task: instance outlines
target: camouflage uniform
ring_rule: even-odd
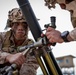
[[[75,29],[71,31],[70,34],[71,38],[76,41],[76,0],[45,0],[46,3],[44,4],[49,7],[47,8],[55,8],[55,5],[57,2],[60,6],[65,5],[65,7],[61,9],[64,9],[70,11],[71,17],[71,21],[74,28]]]
[[[11,53],[11,54],[18,53],[17,47],[19,47],[15,45],[14,41],[14,37],[12,31],[12,29],[9,29],[11,30],[3,33],[0,33],[0,51],[1,49],[0,54],[0,64],[5,64],[6,62],[5,61],[5,57]],[[26,58],[26,60],[24,64],[22,64],[22,65],[19,72],[21,73],[18,75],[36,75],[36,71],[39,65],[38,64],[34,56],[31,56],[30,54],[32,50],[31,50],[27,53]],[[27,38],[29,37],[27,37],[24,42],[23,42],[21,46],[24,46],[32,43],[34,42],[30,39]],[[20,11],[20,9],[16,8],[14,11],[12,10],[12,16],[13,14],[13,13],[18,15],[21,17],[22,15],[20,16],[18,12],[16,13],[15,13],[13,12],[15,11],[16,12],[17,10]],[[9,18],[7,24],[8,24],[6,28],[8,27],[12,27],[9,25],[11,25],[11,21],[9,21]],[[17,20],[15,19],[17,16],[15,18],[15,15],[13,19],[9,14],[11,20],[12,18],[15,22]],[[19,16],[18,18],[20,19]],[[22,17],[22,18],[23,18],[24,17]],[[27,35],[26,34],[26,36],[27,36]]]

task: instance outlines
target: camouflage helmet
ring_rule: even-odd
[[[17,8],[13,8],[12,10],[8,12],[8,17],[7,24],[5,28],[5,29],[9,27],[12,27],[12,23],[15,22],[26,22],[25,18],[22,13],[21,9]]]

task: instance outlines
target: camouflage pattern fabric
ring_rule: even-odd
[[[7,23],[5,29],[9,28],[7,27],[12,27],[12,23],[15,22],[26,22],[26,20],[23,14],[22,13],[21,9],[17,8],[13,8],[10,12],[9,10]]]
[[[71,38],[76,41],[76,28],[73,28],[75,29],[71,31],[70,34]]]
[[[14,43],[13,40],[14,42],[13,37],[11,31],[9,31],[3,34],[1,32],[0,39],[0,44],[2,44],[1,48],[0,49],[1,49],[0,54],[0,64],[4,64],[5,62],[5,58],[8,54],[12,53],[16,53],[19,52],[15,49],[17,48]],[[26,57],[26,61],[25,62],[22,66],[19,72],[21,73],[18,75],[36,75],[36,71],[39,66],[35,58],[35,57],[30,55],[31,50],[27,53]],[[32,43],[34,42],[30,39],[26,39],[22,45],[20,46],[24,46]],[[2,43],[3,40],[3,45]],[[5,34],[5,35],[4,36],[4,34]]]
[[[71,38],[76,41],[76,34],[75,36],[76,32],[76,0],[43,0],[45,1],[45,5],[48,6],[49,9],[54,8],[55,8],[55,4],[58,3],[61,7],[62,9],[67,10],[70,12],[71,17],[71,21],[74,28],[75,29],[71,31],[70,34]],[[64,6],[64,7],[63,8],[63,6]]]

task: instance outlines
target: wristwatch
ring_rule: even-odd
[[[65,42],[69,42],[69,39],[68,41],[67,37],[69,33],[69,31],[63,31],[65,32],[61,33],[61,37],[64,41]]]

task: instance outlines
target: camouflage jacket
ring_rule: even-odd
[[[76,28],[75,26],[74,30],[73,30],[69,33],[71,37],[75,42],[76,40]]]
[[[0,33],[0,64],[4,64],[5,63],[5,57],[11,53],[17,53],[18,51],[16,50],[17,47],[15,46],[15,44],[14,44],[14,39],[13,39],[13,36],[11,31],[7,31],[7,32]],[[22,71],[25,72],[26,69],[27,72],[25,73],[26,75],[30,75],[29,73],[31,73],[31,75],[35,75],[35,73],[34,73],[35,71],[38,68],[39,65],[38,64],[34,56],[31,56],[30,53],[32,51],[30,50],[30,52],[27,53],[27,55],[26,55],[26,60],[25,63],[23,64],[24,66],[22,66],[21,74],[22,73]],[[33,41],[29,39],[26,39],[21,46],[24,46],[33,43]],[[30,70],[30,72],[28,71],[27,70]],[[24,66],[26,66],[25,68]],[[24,69],[24,71],[23,70]],[[32,70],[32,72],[31,71]],[[31,70],[30,70],[31,69]],[[21,75],[22,75],[22,74]]]

